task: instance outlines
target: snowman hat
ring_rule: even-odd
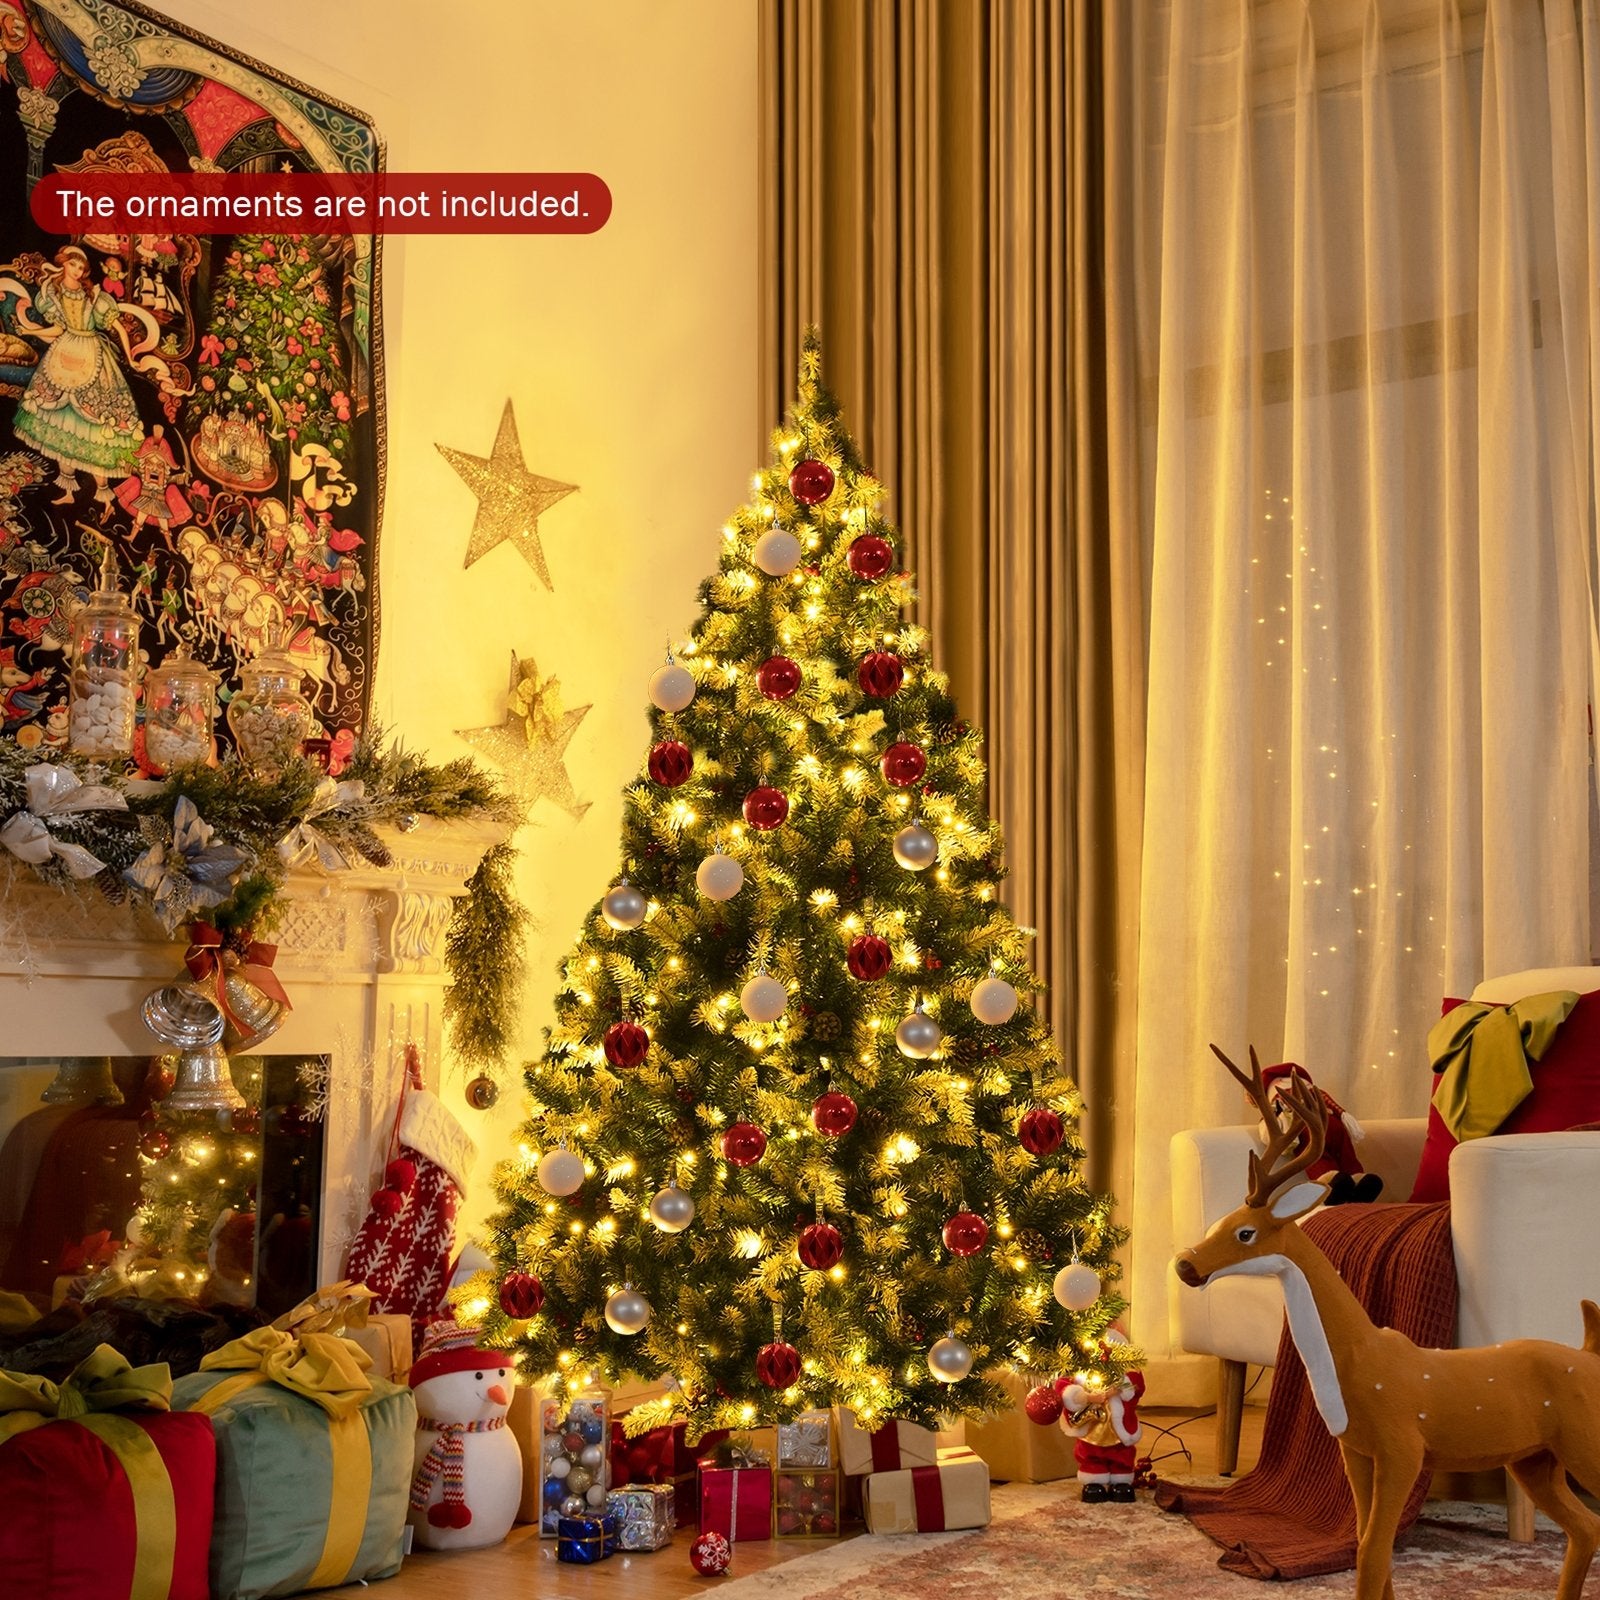
[[[429,1325],[425,1331],[420,1355],[410,1370],[409,1385],[413,1388],[434,1378],[455,1372],[512,1365],[510,1352],[488,1349],[477,1346],[475,1331],[461,1326],[452,1319],[443,1319]]]

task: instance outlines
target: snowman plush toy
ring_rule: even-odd
[[[419,1357],[408,1375],[419,1413],[408,1519],[420,1548],[461,1549],[494,1545],[505,1538],[513,1524],[521,1499],[522,1463],[516,1440],[505,1425],[516,1380],[510,1354],[478,1347],[473,1332],[447,1319],[429,1325]]]

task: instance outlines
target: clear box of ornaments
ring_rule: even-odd
[[[611,1398],[608,1390],[591,1386],[580,1391],[540,1395],[536,1401],[540,1423],[541,1538],[557,1539],[562,1517],[597,1517],[604,1511],[612,1474],[609,1453]]]

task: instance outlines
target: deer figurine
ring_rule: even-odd
[[[1281,1119],[1268,1099],[1255,1049],[1248,1077],[1213,1044],[1213,1051],[1252,1098],[1271,1136],[1262,1155],[1250,1154],[1247,1200],[1174,1261],[1178,1279],[1192,1288],[1229,1274],[1278,1277],[1282,1285],[1290,1329],[1319,1411],[1340,1447],[1356,1510],[1358,1540],[1356,1600],[1392,1600],[1393,1543],[1405,1503],[1420,1473],[1435,1466],[1469,1471],[1508,1467],[1538,1507],[1566,1532],[1568,1540],[1557,1600],[1578,1600],[1600,1537],[1600,1519],[1578,1500],[1566,1480],[1569,1472],[1592,1492],[1600,1491],[1600,1307],[1583,1301],[1584,1343],[1581,1350],[1534,1339],[1472,1349],[1423,1350],[1395,1330],[1377,1328],[1328,1260],[1296,1223],[1323,1202],[1325,1185],[1302,1178],[1322,1152],[1328,1111],[1317,1091],[1295,1082],[1281,1092],[1289,1115]]]

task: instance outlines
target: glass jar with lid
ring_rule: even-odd
[[[160,665],[148,671],[144,688],[144,748],[148,765],[161,775],[179,766],[209,761],[212,755],[217,675],[191,656],[188,644],[180,644]]]
[[[240,686],[228,704],[227,721],[244,762],[265,778],[279,775],[300,755],[302,744],[312,730],[315,719],[311,704],[301,690],[304,674],[287,654],[280,639],[253,661],[240,667]]]
[[[69,743],[73,753],[96,758],[126,756],[132,751],[138,666],[138,620],[127,597],[118,591],[116,560],[111,544],[106,543],[98,587],[73,620],[70,645],[72,666],[69,682]]]

